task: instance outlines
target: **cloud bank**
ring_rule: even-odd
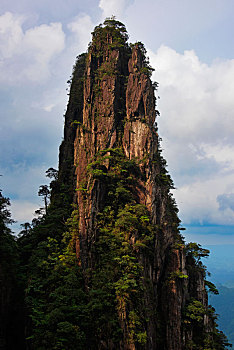
[[[177,188],[175,195],[180,208],[183,221],[188,224],[197,223],[234,224],[234,214],[226,205],[221,212],[217,200],[224,192],[228,197],[234,190],[234,141],[233,137],[234,129],[233,117],[234,103],[233,95],[234,87],[234,60],[215,61],[209,65],[201,62],[194,51],[185,51],[182,55],[167,46],[161,46],[156,53],[150,52],[151,63],[156,69],[153,78],[160,82],[158,106],[162,116],[158,119],[159,131],[163,138],[164,155],[167,160]]]
[[[43,24],[39,26],[36,26],[25,31],[23,29],[23,24],[26,19],[26,16],[21,16],[7,11],[4,15],[0,16],[0,53],[1,57],[0,66],[0,82],[5,83],[16,84],[20,82],[31,81],[37,82],[42,81],[48,78],[50,74],[50,64],[54,56],[60,54],[65,46],[65,37],[61,23],[50,23],[49,25]]]

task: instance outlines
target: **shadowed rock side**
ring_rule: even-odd
[[[76,63],[73,68],[73,73],[68,82],[70,85],[70,91],[69,96],[70,96],[65,116],[64,135],[64,140],[60,146],[59,159],[59,177],[57,187],[62,183],[67,183],[65,184],[69,187],[70,201],[74,200],[73,199],[74,191],[74,142],[76,134],[76,127],[78,123],[82,123],[83,103],[83,74],[84,76],[86,54],[81,54],[77,59]],[[55,194],[57,192],[55,188],[54,190]],[[52,194],[52,202],[53,200],[53,192]]]
[[[141,320],[141,336],[146,335],[143,340],[132,334],[130,317],[135,302],[128,301],[122,310],[117,301],[116,310],[123,333],[122,339],[117,345],[110,339],[101,336],[95,348],[102,349],[158,349],[163,350],[200,349],[205,343],[206,339],[213,339],[214,321],[209,316],[203,269],[192,255],[192,251],[186,250],[183,239],[179,232],[179,221],[175,204],[170,192],[173,184],[165,168],[165,162],[161,155],[155,121],[156,115],[154,89],[150,77],[151,69],[146,59],[143,45],[139,42],[130,48],[126,42],[127,36],[117,21],[106,21],[104,28],[100,26],[95,29],[86,59],[83,93],[83,107],[77,117],[76,132],[74,139],[74,156],[76,191],[76,200],[79,212],[79,233],[76,244],[76,252],[79,263],[84,273],[87,291],[93,283],[90,271],[95,270],[99,256],[95,247],[100,240],[101,231],[98,219],[108,205],[110,173],[113,169],[112,153],[120,149],[124,158],[137,164],[139,173],[134,184],[128,187],[134,198],[134,205],[143,205],[149,214],[150,223],[153,228],[153,236],[148,243],[148,248],[135,248],[134,254],[141,268],[142,291],[140,305],[142,309]],[[197,323],[186,314],[186,307],[196,301],[199,305],[204,312]],[[135,244],[140,233],[132,233],[129,239]],[[65,130],[70,127],[65,124]],[[199,333],[202,340],[197,338]]]

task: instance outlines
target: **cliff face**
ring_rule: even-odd
[[[68,152],[74,160],[76,193],[74,199],[78,209],[78,233],[75,237],[76,255],[84,277],[85,289],[90,296],[97,287],[108,291],[112,304],[105,312],[107,323],[109,315],[113,316],[107,325],[99,323],[93,346],[100,349],[163,349],[167,350],[198,349],[213,342],[214,322],[208,309],[204,277],[205,271],[199,257],[206,255],[198,245],[186,247],[180,234],[179,221],[175,204],[170,192],[173,184],[165,168],[165,162],[161,155],[157,130],[154,92],[155,88],[150,79],[151,69],[145,56],[145,50],[141,42],[129,47],[125,27],[121,23],[108,19],[103,26],[95,28],[92,42],[89,48],[84,69],[82,93],[70,97],[69,105],[77,99],[82,100],[82,108],[74,115],[67,112],[65,126],[65,135],[72,134],[74,148],[70,148]],[[119,337],[113,335],[112,322],[119,323]],[[60,165],[64,160],[66,152],[60,158]]]

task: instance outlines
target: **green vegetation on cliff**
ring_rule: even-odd
[[[8,226],[12,223],[11,214],[8,208],[10,205],[9,199],[3,196],[0,189],[0,345],[1,349],[11,350],[17,347],[18,349],[24,348],[24,330],[22,321],[24,320],[23,295],[23,282],[24,274],[23,276],[22,266],[20,266],[19,255],[19,251],[16,240]]]

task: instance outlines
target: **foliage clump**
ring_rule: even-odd
[[[92,42],[90,46],[100,47],[100,45],[104,42],[108,42],[110,48],[113,49],[124,47],[126,47],[127,43],[128,37],[127,31],[125,25],[119,21],[116,20],[114,16],[105,20],[103,25],[101,24],[95,27],[94,31],[92,33]]]
[[[94,273],[90,282],[91,284],[90,289],[99,287],[106,292],[115,307],[112,315],[113,319],[109,324],[115,324],[117,328],[114,333],[119,335],[119,339],[115,339],[120,341],[124,331],[125,337],[129,343],[145,344],[147,340],[145,326],[144,299],[143,267],[138,258],[144,249],[150,254],[152,243],[155,236],[155,228],[150,222],[149,212],[145,206],[138,203],[136,190],[139,185],[140,172],[139,166],[135,160],[130,160],[126,158],[121,148],[102,150],[96,160],[88,165],[88,170],[94,178],[105,183],[107,187],[107,194],[104,209],[98,214],[97,223],[97,240],[94,244],[93,251],[95,264]],[[104,165],[108,159],[109,164],[106,168]],[[105,315],[105,309],[101,310]]]
[[[1,345],[5,349],[11,349],[24,346],[23,327],[24,318],[21,310],[23,303],[23,287],[22,283],[23,279],[22,270],[19,259],[19,250],[16,239],[9,227],[14,221],[11,218],[11,214],[9,208],[10,204],[10,200],[2,195],[2,190],[0,190],[0,279],[1,283],[0,290],[0,328],[1,332],[0,337]]]
[[[217,329],[217,324],[216,322],[217,316],[214,309],[210,305],[208,308],[204,306],[202,302],[196,299],[192,298],[187,305],[184,311],[184,323],[185,329],[193,329],[193,338],[187,341],[186,345],[186,349],[190,350],[224,350],[228,347],[232,347],[232,345],[228,342],[226,337],[222,332]]]
[[[226,336],[222,332],[218,330],[218,326],[216,321],[217,317],[214,310],[211,306],[207,306],[203,301],[196,297],[192,297],[188,302],[184,310],[183,321],[184,327],[188,330],[192,328],[193,332],[193,337],[187,343],[186,349],[193,349],[198,350],[202,349],[211,350],[223,350],[232,345],[228,343]],[[196,281],[201,281],[208,290],[210,292],[214,294],[220,294],[214,284],[206,279],[207,272],[206,268],[201,259],[209,256],[209,250],[202,248],[200,244],[192,242],[185,245],[186,261],[186,266],[189,276],[189,289],[191,295],[195,295],[194,292]]]

